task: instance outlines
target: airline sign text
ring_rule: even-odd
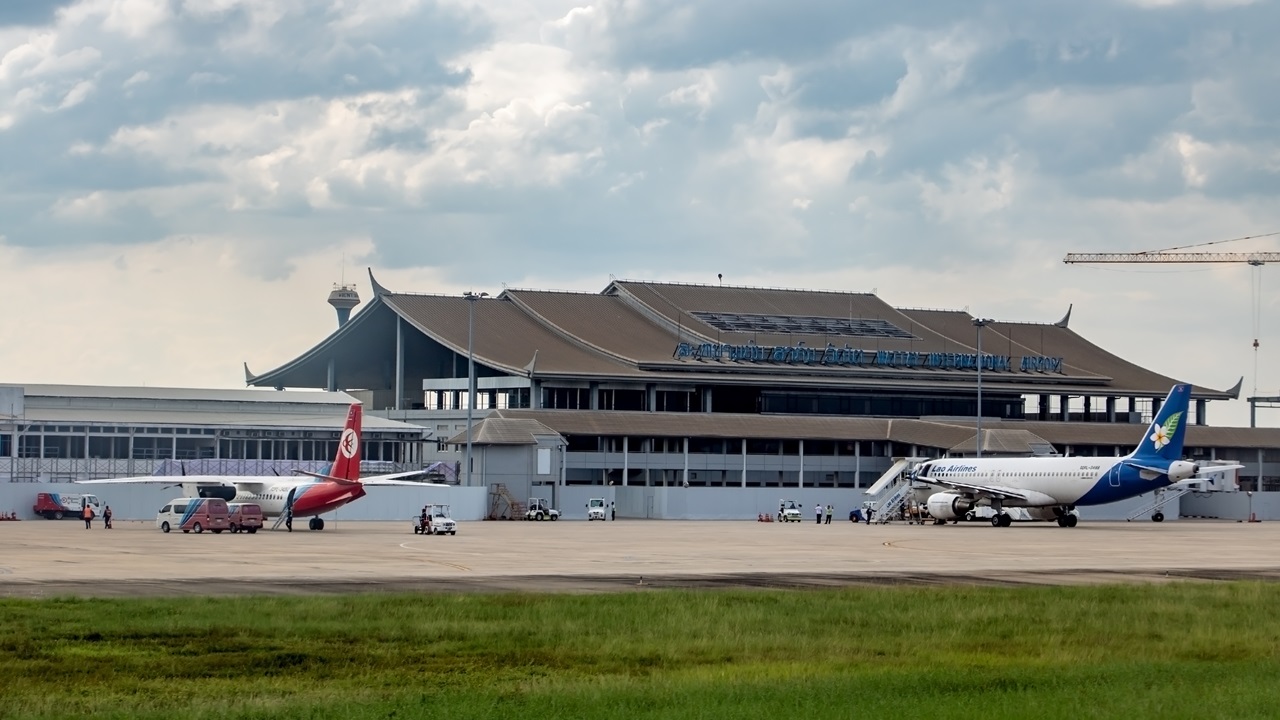
[[[980,357],[975,353],[911,352],[903,351],[872,351],[852,348],[847,345],[841,348],[829,343],[825,348],[807,346],[802,342],[792,346],[763,346],[752,343],[741,345],[714,343],[696,344],[684,342],[678,344],[673,354],[676,359],[685,359],[806,365],[892,367],[899,368],[956,369],[977,369],[980,361],[983,370],[1061,373],[1064,364],[1062,357],[1022,356],[1015,365],[1013,356],[985,354]]]

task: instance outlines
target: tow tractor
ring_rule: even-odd
[[[549,520],[556,521],[560,516],[560,512],[550,507],[546,500],[539,498],[530,498],[527,507],[528,508],[525,514],[525,519],[538,521]]]
[[[587,505],[588,513],[588,521],[596,520],[607,521],[607,513],[606,502],[604,498],[590,498]]]
[[[456,523],[450,516],[450,506],[446,504],[429,504],[427,508],[425,523],[421,515],[413,518],[415,534],[438,535],[456,535]]]
[[[779,522],[802,522],[803,518],[802,511],[798,503],[792,500],[780,500]]]

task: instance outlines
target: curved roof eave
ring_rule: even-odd
[[[467,348],[458,346],[447,340],[441,335],[430,330],[425,326],[418,322],[394,302],[395,298],[393,294],[379,295],[378,300],[384,300],[386,306],[402,319],[429,338],[444,347],[464,356],[468,354]],[[475,356],[476,362],[497,370],[520,376],[529,376],[530,372],[527,367],[521,368],[507,365],[482,356]]]
[[[378,308],[387,305],[383,300],[383,295],[376,293],[374,299],[362,310],[319,343],[296,358],[274,369],[250,378],[246,377],[246,385],[257,386],[276,386],[275,381],[287,374],[298,370],[307,363],[317,360],[320,355],[334,347],[369,318],[373,316]],[[249,370],[246,364],[246,376]]]

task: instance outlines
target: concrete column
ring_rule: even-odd
[[[683,485],[687,488],[689,479],[689,440],[686,436],[683,440]]]
[[[396,320],[396,336],[394,380],[395,399],[394,410],[403,410],[404,355],[403,320],[397,313]]]
[[[1092,407],[1092,397],[1087,395],[1083,397],[1084,405],[1084,416],[1086,421],[1089,421],[1091,415]]]
[[[624,487],[628,485],[629,471],[629,438],[624,436],[622,439],[623,445],[623,456],[622,479],[621,483]]]
[[[804,440],[799,440],[799,459],[798,482],[798,488],[804,488]]]
[[[651,412],[656,411],[657,401],[657,392],[655,384],[646,384],[646,405],[645,410]]]
[[[1069,395],[1062,395],[1058,397],[1060,402],[1059,412],[1060,420],[1066,422],[1069,418]]]
[[[856,440],[854,444],[855,450],[855,488],[861,488],[861,481],[860,464],[861,460],[860,447],[860,442]]]
[[[703,391],[703,401],[702,408],[703,412],[713,412],[713,388],[707,386]]]
[[[599,397],[600,389],[598,382],[589,382],[589,410],[600,410]]]
[[[1207,424],[1206,422],[1207,402],[1205,399],[1201,398],[1196,400],[1196,425],[1203,426]]]
[[[747,488],[747,467],[748,463],[747,456],[747,441],[745,437],[741,441],[742,470],[741,477],[741,488]]]
[[[1039,413],[1038,420],[1043,421],[1047,421],[1050,417],[1050,396],[1046,394],[1041,394],[1038,399]]]
[[[1106,407],[1107,421],[1113,423],[1116,421],[1116,399],[1113,395],[1106,398]]]
[[[326,389],[330,392],[337,392],[336,373],[336,360],[332,356],[327,363],[327,372]]]

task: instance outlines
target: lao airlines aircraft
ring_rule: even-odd
[[[231,489],[234,494],[230,501],[259,504],[266,516],[290,515],[295,518],[309,517],[309,529],[322,531],[325,522],[320,516],[365,496],[365,487],[394,485],[420,487],[449,487],[442,484],[411,481],[402,478],[420,475],[420,470],[360,478],[362,407],[358,402],[349,406],[347,420],[338,444],[338,449],[328,475],[303,471],[301,477],[205,476],[149,476],[80,481],[80,484],[150,484],[181,485],[188,494],[196,496],[201,488],[219,487]]]
[[[1012,522],[1004,507],[1025,507],[1034,519],[1055,520],[1063,527],[1074,527],[1079,517],[1073,512],[1077,507],[1111,503],[1199,477],[1201,469],[1196,463],[1181,459],[1190,397],[1190,385],[1174,385],[1136,450],[1122,457],[1005,458],[942,459],[925,462],[915,469],[912,480],[944,489],[928,497],[927,510],[937,521],[956,520],[977,506],[988,505],[997,511],[991,521],[993,526],[1006,527]],[[1240,465],[1213,465],[1212,471],[1238,469]]]

